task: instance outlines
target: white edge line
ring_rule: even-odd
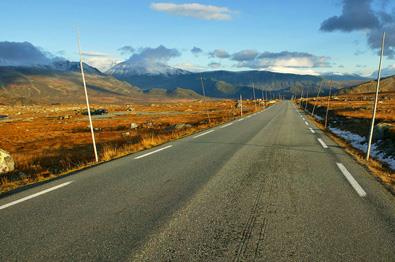
[[[173,146],[172,145],[168,145],[168,146],[161,148],[158,149],[148,153],[135,157],[134,159],[139,159],[153,154],[158,152],[169,148]]]
[[[306,121],[305,122],[305,123],[308,127],[309,123]]]
[[[244,120],[244,118],[242,118],[240,119],[236,120],[239,122]]]
[[[315,132],[310,126],[309,130],[314,134]]]
[[[329,147],[325,144],[325,143],[321,138],[317,138],[317,139],[322,146],[322,147],[326,149],[327,148]]]
[[[7,204],[3,205],[0,206],[0,210],[17,204],[31,199],[39,196],[52,191],[68,185],[72,183],[74,181],[70,181],[61,184],[44,190],[39,192],[22,198],[11,202]]]
[[[367,194],[351,174],[342,163],[336,163],[338,167],[343,174],[347,180],[351,185],[360,197],[365,197]]]
[[[192,138],[197,138],[205,135],[215,131],[216,130],[210,130],[208,131],[207,131],[198,135],[197,135]]]
[[[233,123],[229,123],[227,124],[226,124],[220,127],[221,128],[223,128],[233,125]]]

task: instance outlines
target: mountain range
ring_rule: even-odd
[[[126,61],[115,66],[106,72],[119,80],[125,81],[144,90],[160,89],[171,90],[178,88],[190,89],[199,94],[203,94],[202,81],[205,88],[205,94],[210,97],[227,98],[236,98],[240,95],[246,98],[253,98],[253,85],[256,89],[255,97],[260,97],[268,92],[275,97],[279,95],[290,97],[301,93],[303,89],[312,95],[317,93],[320,85],[322,84],[322,93],[327,93],[330,85],[334,85],[336,89],[353,86],[367,81],[371,79],[355,75],[327,74],[320,76],[289,74],[254,70],[233,72],[221,70],[196,73],[170,67],[166,65],[157,64],[153,66],[151,63],[149,69],[143,65],[136,66]]]
[[[330,85],[334,85],[336,89],[351,87],[369,80],[370,79],[354,75],[327,74],[320,76],[289,74],[253,70],[249,71],[239,71],[235,72],[222,70],[197,73],[171,67],[165,64],[147,65],[141,64],[137,65],[125,62],[116,65],[104,73],[88,64],[84,64],[84,70],[86,74],[88,90],[92,103],[125,103],[133,101],[148,101],[179,98],[186,98],[201,99],[203,92],[202,83],[207,97],[236,99],[241,95],[248,100],[254,97],[266,97],[273,98],[279,95],[290,97],[294,95],[299,96],[302,91],[306,94],[315,95],[321,85],[322,87],[321,95],[327,93]],[[0,66],[0,104],[61,103],[84,103],[84,94],[82,87],[79,62],[72,62],[62,59],[57,60],[43,65],[17,66]]]

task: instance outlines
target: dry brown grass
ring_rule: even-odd
[[[86,117],[77,112],[84,109],[84,105],[55,105],[53,106],[0,106],[0,114],[10,115],[9,121],[0,121],[0,147],[10,152],[15,161],[18,172],[14,172],[1,177],[0,184],[2,193],[22,186],[53,178],[92,165],[94,159],[90,133]],[[105,117],[96,118],[92,121],[97,131],[95,132],[100,161],[106,161],[145,149],[153,147],[178,138],[186,136],[198,131],[224,123],[238,117],[240,111],[235,106],[235,101],[228,100],[196,101],[187,100],[168,103],[119,105],[93,106],[95,108],[103,107],[108,109],[110,114]],[[242,104],[246,114],[254,111],[254,106],[252,102],[246,102]],[[175,124],[190,124],[190,128],[175,129]],[[130,123],[137,123],[140,127],[131,131]],[[207,112],[209,112],[211,122],[207,121]],[[68,119],[59,118],[66,115],[72,116]],[[126,110],[133,107],[133,111]]]

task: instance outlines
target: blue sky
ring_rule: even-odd
[[[157,1],[107,0],[85,1],[70,0],[64,1],[42,0],[1,0],[0,5],[2,16],[2,29],[0,33],[0,41],[29,42],[55,55],[60,55],[72,60],[78,60],[76,45],[76,27],[80,28],[82,46],[88,62],[104,70],[112,64],[125,60],[134,53],[120,53],[119,48],[126,46],[133,47],[138,54],[149,48],[154,49],[161,45],[170,50],[175,49],[180,53],[160,60],[171,65],[193,71],[218,69],[235,70],[259,69],[277,71],[315,74],[321,72],[335,72],[369,74],[375,71],[378,63],[377,50],[369,38],[377,26],[364,21],[370,17],[361,13],[371,11],[385,13],[395,18],[394,3],[384,0],[312,0],[306,1],[284,0],[249,1],[245,0],[192,1]],[[347,1],[350,6],[363,2],[369,6],[357,11],[362,14],[357,22],[345,19],[325,29],[320,26],[324,21],[334,16],[340,16]],[[244,50],[257,52],[254,60],[234,60],[234,54]],[[226,59],[215,56],[214,50],[220,50],[230,54]],[[390,55],[385,59],[384,67],[392,67],[395,62]],[[189,51],[195,46],[203,51],[195,55]],[[392,20],[386,24],[391,30],[395,22]],[[351,23],[351,28],[347,27],[344,23]],[[189,3],[199,4],[194,6]]]

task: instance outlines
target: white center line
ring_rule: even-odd
[[[168,146],[161,148],[145,154],[135,157],[134,159],[139,159],[153,154],[158,152],[169,148],[173,146],[172,145],[168,145]]]
[[[216,130],[210,130],[208,131],[207,131],[198,135],[193,137],[193,138],[197,138],[205,135],[215,131]]]
[[[4,205],[0,206],[0,210],[17,204],[31,199],[39,196],[52,191],[68,185],[72,183],[74,181],[69,181],[53,187],[47,189],[31,195],[20,199],[16,200]]]
[[[326,149],[327,147],[328,149],[328,147],[322,139],[318,138],[317,139],[322,146],[322,147]]]
[[[309,130],[314,134],[315,132],[310,126]]]
[[[366,193],[356,180],[354,178],[351,174],[342,163],[336,163],[338,167],[348,181],[354,189],[358,194],[360,197],[364,197],[367,195]]]
[[[234,123],[229,123],[227,124],[220,127],[220,128],[224,128],[232,125]]]

